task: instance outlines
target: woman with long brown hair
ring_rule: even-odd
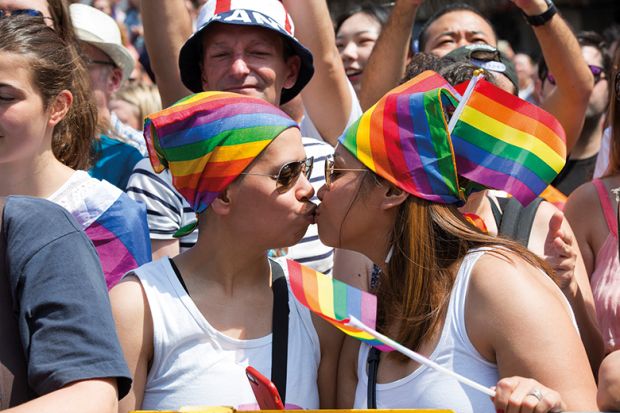
[[[341,353],[339,376],[339,407],[420,408],[445,408],[460,412],[591,410],[595,408],[595,383],[568,302],[546,272],[547,267],[541,259],[515,242],[486,235],[469,223],[456,208],[466,199],[466,184],[459,175],[454,149],[441,117],[445,110],[402,87],[387,95],[344,134],[326,171],[327,183],[318,193],[321,203],[316,212],[320,238],[327,245],[359,252],[367,256],[383,270],[377,287],[379,330],[436,362],[486,386],[496,386],[496,397],[492,400],[396,353],[377,354],[366,345],[351,341],[346,342]],[[422,118],[440,121],[427,129],[419,127]],[[387,159],[381,156],[382,148],[389,148]]]
[[[95,124],[95,106],[88,97],[83,80],[87,76],[74,50],[54,30],[44,23],[42,16],[17,14],[0,18],[0,174],[0,196],[25,195],[46,198],[61,205],[72,213],[97,248],[108,286],[115,284],[124,273],[150,260],[150,253],[144,208],[128,198],[125,194],[108,183],[91,178],[84,170],[90,165],[92,142]]]

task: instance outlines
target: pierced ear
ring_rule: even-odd
[[[287,76],[283,85],[284,88],[288,89],[293,87],[297,81],[299,75],[301,64],[301,58],[298,56],[292,56],[287,59],[287,65],[289,69],[289,72]]]
[[[387,210],[396,207],[398,207],[408,198],[409,194],[400,188],[393,185],[389,183],[385,192],[384,198],[381,205],[383,210]]]
[[[56,125],[62,121],[65,117],[69,111],[73,102],[73,96],[71,92],[67,90],[62,90],[56,97],[50,106],[50,115],[49,122],[52,127]]]
[[[209,207],[211,209],[218,215],[227,215],[230,211],[231,207],[231,203],[228,195],[228,188],[222,192],[214,199]]]

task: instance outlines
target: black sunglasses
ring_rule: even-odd
[[[589,68],[594,78],[594,84],[597,84],[600,80],[605,78],[604,68],[594,65],[588,65]],[[556,83],[555,79],[551,73],[548,73],[546,77],[550,84],[552,85],[556,85]]]
[[[35,17],[43,17],[43,13],[41,11],[33,9],[18,9],[12,10],[4,9],[0,9],[0,17],[17,16],[21,15]]]
[[[87,67],[95,65],[100,65],[104,66],[117,67],[117,66],[113,61],[101,60],[92,59],[89,57],[85,55],[81,55],[82,58],[84,62]]]
[[[283,193],[287,191],[292,187],[293,187],[302,173],[309,179],[311,175],[313,167],[314,158],[310,157],[300,161],[296,161],[287,163],[282,166],[277,174],[267,174],[243,172],[241,175],[245,175],[266,176],[276,180],[276,189],[279,193]]]

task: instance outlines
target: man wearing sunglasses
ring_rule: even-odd
[[[584,124],[578,139],[570,152],[569,158],[564,168],[554,181],[553,185],[567,196],[580,185],[592,179],[604,129],[605,114],[608,106],[609,92],[609,77],[611,61],[604,39],[598,33],[591,31],[582,31],[576,35],[580,46],[582,55],[594,79],[593,88],[585,113]],[[549,70],[543,58],[539,66],[539,78],[541,82],[541,97],[543,101],[556,89],[556,80],[553,72]]]

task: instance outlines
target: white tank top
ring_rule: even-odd
[[[460,383],[454,379],[425,366],[421,366],[407,376],[390,383],[376,384],[376,400],[377,408],[394,409],[408,408],[431,409],[450,409],[457,413],[495,413],[495,408],[489,397]],[[496,385],[499,377],[496,365],[485,360],[474,347],[467,334],[464,314],[466,298],[471,272],[476,262],[486,252],[483,250],[472,250],[464,258],[457,274],[450,298],[445,321],[440,338],[430,357],[436,363],[488,387]],[[367,409],[367,394],[368,378],[366,369],[369,346],[362,343],[359,351],[357,372],[358,378],[354,405],[355,409]]]
[[[203,316],[180,283],[168,259],[164,258],[141,266],[135,271],[145,291],[152,316],[154,332],[153,339],[154,353],[145,388],[144,398],[141,408],[145,410],[175,410],[183,406],[207,405],[212,406],[232,406],[239,409],[259,409],[245,374],[245,367],[251,365],[269,379],[271,375],[271,353],[272,335],[250,340],[233,339],[216,330]],[[309,311],[296,300],[289,288],[289,327],[286,407],[291,408],[319,409],[317,375],[320,359],[319,339],[313,325]],[[287,267],[283,261],[276,260],[283,270],[288,280]]]

